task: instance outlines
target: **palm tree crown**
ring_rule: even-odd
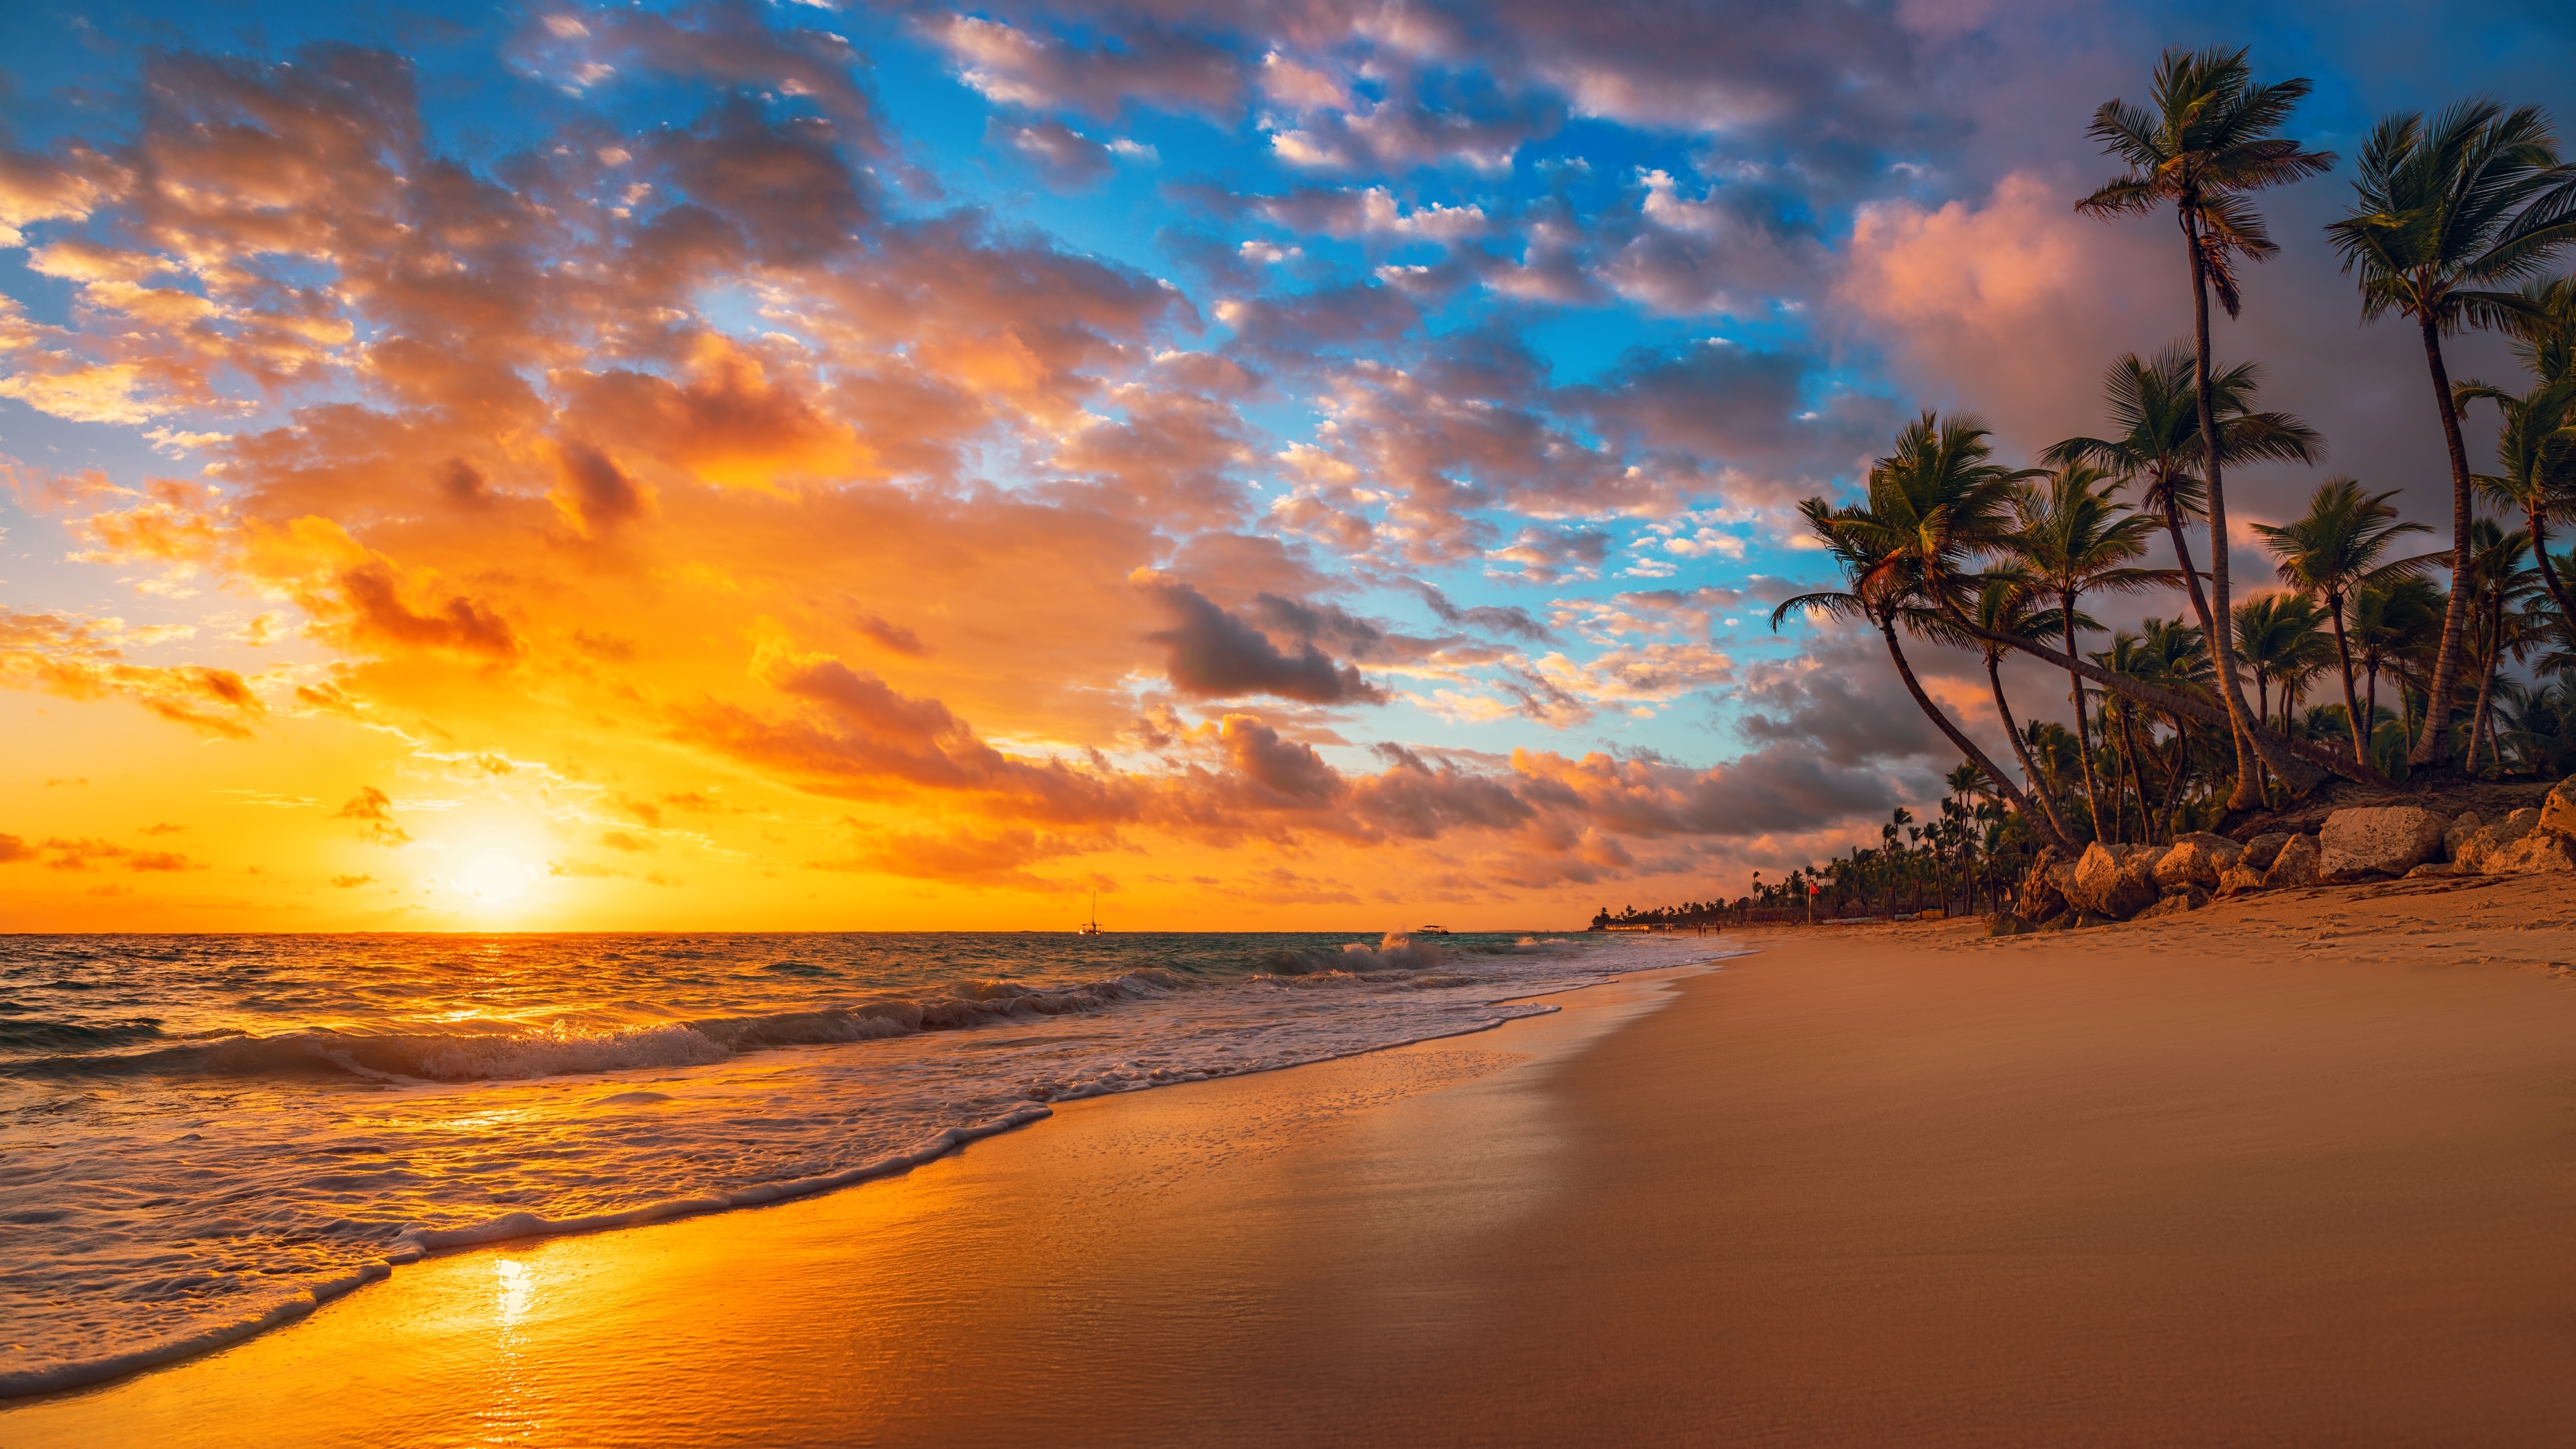
[[[2312,494],[2306,515],[2285,526],[2253,525],[2277,559],[2276,572],[2284,584],[2321,598],[2334,627],[2348,717],[2352,720],[2354,758],[2367,764],[2371,755],[2354,685],[2354,665],[2345,628],[2346,602],[2360,590],[2388,578],[2415,573],[2441,557],[2435,554],[2391,561],[2385,557],[2400,535],[2430,531],[2424,524],[2402,521],[2388,501],[2398,490],[2365,495],[2358,480],[2340,475],[2321,484]]]

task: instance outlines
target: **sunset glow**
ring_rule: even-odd
[[[1918,403],[1982,407],[2015,457],[2092,422],[2099,367],[2186,327],[2159,239],[2071,213],[2095,166],[2072,128],[2017,117],[2081,113],[2127,75],[2128,36],[2041,65],[1975,49],[2038,43],[1929,12],[1730,51],[1719,28],[1650,45],[1554,9],[1521,17],[1546,40],[1253,18],[1095,48],[1070,16],[705,5],[477,11],[445,40],[317,32],[289,6],[258,44],[178,6],[147,48],[27,22],[11,34],[19,116],[0,169],[0,730],[0,914],[36,929],[1070,926],[1089,909],[1133,926],[1543,925],[1729,890],[1873,837],[1889,806],[1935,800],[1951,751],[1846,627],[1814,615],[1771,633],[1770,608],[1828,577],[1792,506],[1842,496]],[[2273,361],[2272,396],[2322,429],[2340,459],[2439,466],[2423,427],[2283,340],[2330,310],[2366,367],[2412,366],[2399,329],[2351,329],[2331,266],[2284,267],[2226,345]],[[1926,648],[1927,688],[1976,730],[1995,729],[1977,662]],[[1971,51],[2039,81],[1970,103],[1925,79]],[[2237,525],[2288,516],[2308,475],[2252,470]],[[2367,111],[2329,63],[2309,120],[2334,145]],[[2284,197],[2283,236],[2335,203],[2325,184]],[[2016,661],[2015,691],[2046,715],[2046,675]],[[71,75],[88,102],[36,99]]]

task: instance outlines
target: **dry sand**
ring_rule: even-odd
[[[1092,1102],[894,1181],[776,1207],[593,1237],[494,1248],[411,1267],[279,1334],[87,1394],[0,1411],[0,1443],[1767,1444],[2576,1444],[2576,891],[2531,878],[2265,895],[2157,922],[1986,943],[1969,923],[1771,933],[1715,974],[1575,994],[1564,1013],[1481,1035],[1281,1073]]]

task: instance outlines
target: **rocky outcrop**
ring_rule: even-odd
[[[2460,838],[2450,852],[2452,861],[2460,874],[2489,874],[2489,864],[2508,854],[2523,840],[2535,833],[2543,816],[2542,810],[2526,808],[2512,812],[2496,823],[2472,831]],[[2500,868],[2492,873],[2512,873]]]
[[[2546,872],[2557,873],[2576,872],[2576,835],[2543,828],[2535,828],[2516,841],[2488,852],[2483,858],[2480,874],[2501,875]]]
[[[2576,776],[2572,776],[2555,785],[2540,809],[2537,829],[2576,837]]]
[[[2484,826],[2481,817],[2474,811],[2460,813],[2446,830],[2444,836],[2444,859],[2455,863],[2459,861],[2463,846]]]
[[[2322,877],[2319,869],[2322,853],[2315,836],[2299,835],[2289,837],[2280,847],[2264,876],[2264,886],[2271,889],[2317,884]]]
[[[2246,843],[2238,863],[2240,867],[2260,874],[2270,869],[2284,845],[2293,837],[2289,833],[2277,833],[2258,834]]]
[[[2095,841],[2075,864],[2072,884],[2064,891],[2068,900],[2079,910],[2116,920],[2128,918],[2160,898],[2162,892],[2153,879],[2154,865],[2164,852],[2144,847],[2108,846]]]
[[[2264,872],[2247,868],[2241,864],[2222,873],[2215,893],[2221,897],[2229,897],[2263,889],[2265,882]]]
[[[2348,881],[2372,875],[2399,876],[2439,854],[2451,822],[2436,812],[2413,805],[2335,810],[2327,817],[2319,837],[2321,878],[2331,881]]]
[[[2211,894],[2197,885],[2187,885],[2169,891],[2158,901],[2142,910],[2132,919],[2144,920],[2174,915],[2200,909],[2209,903]]]
[[[2153,875],[2157,883],[2167,893],[2178,887],[2196,886],[2205,890],[2217,887],[2224,872],[2236,865],[2244,853],[2244,848],[2226,837],[2194,831],[2178,836],[2156,865]]]

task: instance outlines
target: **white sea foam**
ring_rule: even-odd
[[[762,962],[783,938],[592,938],[581,950],[526,943],[511,970],[432,957],[300,957],[293,991],[230,960],[207,966],[204,998],[184,997],[185,951],[175,947],[140,963],[107,955],[61,979],[63,1007],[29,1025],[27,1008],[62,961],[0,958],[0,1005],[18,1010],[0,1050],[0,1312],[16,1348],[0,1348],[0,1395],[65,1388],[211,1348],[292,1319],[422,1253],[515,1237],[623,1226],[791,1197],[880,1176],[1048,1114],[1048,1103],[1285,1066],[1488,1027],[1552,1007],[1526,998],[1631,971],[1728,954],[1723,941],[1679,938],[1435,942],[1149,937],[1076,948],[1045,938],[794,938],[795,956]],[[469,981],[476,1011],[454,1010]],[[1035,964],[1009,975],[1009,951]]]

